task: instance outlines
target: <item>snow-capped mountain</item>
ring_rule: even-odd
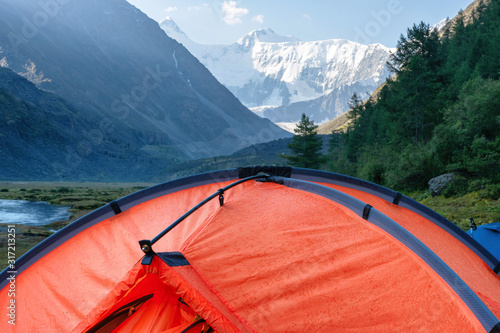
[[[292,36],[280,36],[270,29],[255,30],[244,36],[232,45],[202,45],[194,42],[168,17],[160,23],[160,27],[171,37],[181,43],[207,67],[217,79],[239,98],[242,103],[258,114],[268,118],[277,123],[284,122],[297,122],[303,111],[318,124],[334,118],[348,110],[348,102],[355,91],[363,98],[368,97],[389,75],[385,65],[389,59],[390,49],[380,44],[364,45],[349,41],[336,39],[320,41],[304,42]]]
[[[438,32],[440,32],[443,28],[447,27],[446,26],[450,21],[449,17],[444,19],[435,24],[435,25],[431,27]]]

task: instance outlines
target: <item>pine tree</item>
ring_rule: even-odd
[[[317,125],[304,114],[302,114],[302,118],[294,130],[296,135],[293,137],[292,141],[288,146],[291,150],[293,155],[289,156],[283,155],[279,155],[283,158],[287,159],[290,165],[298,167],[317,169],[326,161],[325,156],[320,153],[322,146],[322,140],[320,136],[316,134]]]
[[[386,81],[376,100],[363,104],[361,108],[349,114],[352,121],[348,129],[333,136],[329,148],[329,170],[361,178],[397,189],[425,189],[429,179],[445,172],[458,172],[471,180],[470,186],[477,181],[498,185],[500,177],[497,170],[500,159],[500,53],[500,0],[490,1],[467,23],[463,12],[449,24],[445,38],[439,39],[437,33],[426,24],[421,23],[408,29],[406,37],[402,35],[388,65],[389,70],[398,75]],[[356,105],[356,97],[351,100]]]
[[[441,74],[441,68],[443,61],[443,57],[440,51],[440,42],[437,32],[427,24],[422,22],[407,30],[407,36],[401,36],[397,44],[397,51],[391,55],[391,61],[388,65],[392,72],[399,74],[397,80],[392,82],[390,94],[401,101],[397,104],[391,103],[395,109],[390,113],[396,128],[394,133],[399,137],[396,141],[410,139],[416,144],[429,141],[431,137],[434,126],[442,120],[440,109],[442,102],[438,92],[442,89],[445,79]]]
[[[363,104],[362,106],[363,101],[362,101],[360,96],[355,92],[354,92],[349,102],[348,101],[348,105],[350,109],[348,112],[348,119],[352,121],[352,125],[357,125],[357,121],[359,117],[362,112]]]
[[[438,65],[440,60],[438,56],[439,36],[436,30],[432,28],[427,24],[423,22],[419,24],[414,24],[412,28],[407,28],[407,36],[401,35],[397,43],[397,51],[390,54],[391,60],[386,64],[388,69],[393,73],[400,74],[401,70],[408,70],[411,66],[411,62],[416,60],[421,61],[427,65],[436,67]]]

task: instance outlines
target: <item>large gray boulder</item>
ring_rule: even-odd
[[[458,176],[456,173],[448,173],[436,177],[431,179],[428,183],[429,187],[429,190],[432,196],[439,196],[446,187],[448,185],[455,180]]]

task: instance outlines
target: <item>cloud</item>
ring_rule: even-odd
[[[312,17],[311,16],[307,14],[303,14],[303,18],[308,20],[312,20]]]
[[[241,24],[242,22],[240,18],[242,16],[244,16],[248,14],[248,9],[244,8],[238,8],[236,2],[237,1],[224,1],[223,0],[221,9],[223,14],[223,21],[228,24],[230,25]]]
[[[260,14],[261,15],[258,15],[254,16],[251,20],[255,22],[257,22],[261,24],[265,23],[264,22],[264,16]]]
[[[163,9],[167,12],[172,12],[177,10],[177,7],[173,6],[175,7],[170,7],[172,6],[168,7],[165,9]]]

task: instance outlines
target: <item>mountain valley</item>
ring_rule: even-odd
[[[1,177],[39,176],[41,169],[49,177],[54,177],[49,161],[66,165],[59,177],[75,179],[92,175],[98,179],[116,178],[141,179],[180,161],[230,154],[250,145],[291,136],[270,121],[257,116],[240,103],[207,69],[180,44],[166,35],[155,22],[124,0],[97,1],[71,0],[46,3],[33,0],[16,2],[0,0],[2,11],[0,18],[0,55],[2,66],[12,70],[0,72],[0,81],[8,82],[18,73],[32,82],[15,78],[19,87],[33,91],[31,96],[40,95],[44,108],[35,102],[32,109],[23,107],[32,103],[29,97],[19,95],[7,83],[4,88],[11,88],[4,97],[19,101],[1,109],[1,116],[7,118],[16,113],[16,124],[32,123],[51,133],[57,145],[47,144],[45,132],[30,131],[26,126],[12,126],[2,137],[1,153],[10,159],[22,154],[24,161],[40,161],[36,156],[47,156],[38,167],[20,162],[24,168],[7,164],[0,172]],[[52,122],[50,112],[59,112],[74,122]],[[97,170],[82,173],[86,161]],[[81,161],[77,163],[67,163],[67,159]],[[18,141],[23,135],[30,141]],[[120,159],[121,164],[112,160],[115,156]],[[62,112],[57,105],[65,105]],[[25,108],[25,113],[15,111]]]

